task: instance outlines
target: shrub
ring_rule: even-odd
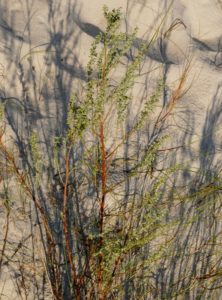
[[[162,260],[170,255],[171,246],[176,236],[177,218],[168,218],[170,208],[175,203],[168,187],[171,177],[176,175],[179,166],[162,167],[161,161],[165,159],[165,153],[169,150],[163,148],[169,138],[164,132],[164,125],[181,96],[189,65],[185,67],[178,86],[173,93],[167,107],[158,111],[158,103],[163,95],[164,79],[160,77],[149,97],[142,99],[143,103],[136,115],[133,110],[135,103],[133,92],[137,76],[146,52],[158,36],[158,29],[147,43],[142,43],[137,50],[133,49],[137,30],[130,34],[120,32],[121,18],[121,11],[117,9],[109,10],[105,6],[106,31],[97,36],[91,47],[89,61],[87,67],[87,82],[81,95],[77,93],[70,101],[67,115],[66,134],[54,138],[52,166],[53,176],[49,176],[46,190],[45,177],[41,151],[39,147],[37,135],[33,133],[29,141],[30,150],[29,169],[21,171],[17,165],[15,156],[6,146],[1,137],[0,150],[14,176],[26,195],[34,204],[39,222],[41,241],[41,247],[44,251],[44,262],[54,298],[59,299],[120,299],[124,298],[143,299],[155,296],[154,282],[151,275]]]

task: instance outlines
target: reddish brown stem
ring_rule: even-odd
[[[64,185],[63,202],[63,227],[64,231],[65,239],[66,250],[70,266],[71,266],[72,271],[73,283],[75,287],[77,292],[76,299],[78,300],[82,299],[80,297],[80,288],[78,279],[76,269],[70,247],[69,242],[69,235],[67,221],[67,200],[68,192],[69,172],[69,165],[70,157],[71,147],[69,147],[65,159],[65,181]]]
[[[55,244],[53,237],[51,233],[47,218],[45,214],[45,211],[40,202],[35,196],[32,190],[27,183],[25,179],[25,176],[21,173],[20,172],[15,162],[15,161],[14,157],[10,154],[2,140],[0,138],[0,149],[8,163],[10,163],[16,176],[18,181],[21,185],[26,193],[32,200],[37,208],[39,210],[43,221],[47,236],[53,245]]]
[[[99,213],[99,223],[100,239],[99,248],[101,249],[103,245],[103,239],[102,235],[103,231],[104,215],[105,204],[106,190],[106,183],[107,179],[106,175],[106,153],[105,146],[104,127],[104,123],[101,119],[100,126],[100,141],[101,161],[101,177],[102,193],[100,202]],[[99,262],[98,283],[98,289],[100,294],[99,298],[100,300],[104,299],[102,294],[101,292],[101,288],[103,276],[103,272],[102,265],[103,258],[102,254],[100,254],[99,258]]]
[[[6,223],[6,225],[4,226],[6,226],[4,238],[3,245],[1,253],[0,264],[0,274],[1,276],[1,271],[3,260],[4,255],[6,247],[8,234],[9,228],[9,221],[10,209],[8,208],[7,207]]]
[[[16,177],[18,182],[22,187],[27,196],[30,197],[38,211],[40,212],[41,218],[43,223],[47,238],[49,254],[48,259],[51,259],[52,252],[53,250],[53,255],[55,255],[55,242],[53,236],[51,232],[50,227],[46,213],[44,208],[41,204],[40,200],[35,196],[34,192],[30,186],[29,185],[26,179],[24,174],[19,170],[16,164],[14,157],[8,150],[6,146],[2,140],[2,134],[0,137],[0,150],[1,152],[4,156],[6,160],[10,165]],[[59,299],[59,297],[57,297],[57,290],[53,288],[56,298]],[[55,282],[52,282],[52,286],[54,286]],[[39,226],[41,226],[40,223]],[[51,271],[54,272],[54,270]],[[55,264],[55,259],[54,262]]]
[[[106,191],[106,154],[105,150],[104,133],[104,126],[102,121],[100,124],[100,139],[101,157],[101,176],[102,190],[102,194],[100,204],[100,233],[104,232],[103,231],[104,212],[105,201]]]

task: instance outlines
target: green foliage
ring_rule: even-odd
[[[158,83],[157,87],[154,92],[151,96],[145,103],[143,109],[140,113],[137,120],[135,125],[134,126],[134,130],[139,130],[143,125],[149,118],[150,114],[154,111],[155,107],[158,103],[163,90],[164,85],[162,80]]]
[[[132,88],[133,82],[136,75],[135,72],[138,68],[140,61],[137,57],[126,72],[120,83],[116,84],[111,88],[113,84],[112,79],[112,71],[117,67],[121,61],[129,52],[132,47],[136,34],[136,29],[132,34],[128,35],[126,33],[118,32],[120,27],[121,13],[119,9],[117,10],[108,11],[108,7],[104,7],[104,13],[107,23],[105,34],[100,34],[95,40],[90,50],[90,59],[87,67],[88,81],[86,88],[87,92],[85,104],[89,111],[93,112],[92,117],[94,121],[100,119],[103,114],[105,104],[114,100],[117,100],[117,106],[119,118],[125,111],[130,98],[127,94],[129,88]]]
[[[121,283],[124,278],[118,274],[127,262],[129,255],[135,255],[134,269],[141,263],[136,253],[141,253],[142,249],[158,238],[159,234],[167,227],[165,221],[166,213],[161,202],[161,190],[171,173],[167,171],[154,182],[149,184],[149,191],[144,195],[137,196],[137,191],[125,202],[124,185],[129,181],[131,185],[137,177],[141,182],[145,173],[147,178],[153,178],[153,166],[157,159],[159,147],[165,142],[166,137],[157,136],[145,149],[136,162],[130,165],[130,171],[125,176],[117,175],[117,182],[113,177],[110,167],[117,159],[120,163],[115,168],[116,173],[120,175],[126,160],[120,156],[126,139],[132,140],[149,121],[149,117],[155,109],[162,94],[163,86],[163,81],[159,80],[156,87],[151,96],[146,99],[143,106],[129,132],[117,138],[110,133],[109,138],[120,142],[119,146],[108,151],[114,152],[109,160],[103,153],[107,153],[106,144],[106,132],[108,124],[106,115],[112,107],[112,125],[116,122],[116,128],[123,129],[126,118],[126,113],[129,109],[132,102],[131,92],[146,50],[148,45],[142,45],[131,60],[127,61],[135,40],[137,29],[131,34],[120,32],[121,18],[121,13],[119,9],[110,11],[105,6],[104,14],[107,24],[105,33],[98,36],[92,44],[87,70],[88,78],[85,91],[81,98],[75,97],[70,100],[67,122],[68,126],[67,137],[74,142],[73,147],[77,148],[79,138],[83,147],[78,156],[78,160],[75,164],[75,177],[83,173],[82,184],[86,183],[86,189],[77,189],[78,197],[84,197],[90,201],[88,205],[95,208],[92,216],[82,228],[86,235],[89,246],[87,251],[91,251],[90,266],[91,275],[98,284],[99,293],[107,297],[111,293],[117,282]],[[153,261],[158,260],[161,252],[166,250],[164,245],[157,253],[153,253]],[[89,199],[87,193],[88,184],[94,192]],[[119,79],[114,81],[113,75],[120,70],[121,75]],[[81,256],[82,264],[86,263],[87,257]],[[68,172],[72,178],[72,172],[70,167]],[[91,281],[86,290],[90,290]]]
[[[36,133],[34,132],[33,131],[30,137],[29,142],[31,150],[32,159],[32,163],[34,174],[34,176],[37,176],[37,172],[39,175],[41,172],[41,163],[42,165],[40,150],[38,146],[38,142]]]

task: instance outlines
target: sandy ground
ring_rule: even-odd
[[[6,102],[7,115],[11,124],[8,130],[8,136],[23,138],[30,129],[35,130],[41,138],[43,143],[54,133],[62,132],[67,102],[77,87],[84,83],[85,77],[85,67],[87,63],[90,45],[98,33],[104,30],[104,20],[102,10],[104,4],[111,8],[121,7],[124,14],[123,30],[131,31],[135,27],[139,27],[138,42],[149,39],[152,34],[160,23],[166,10],[170,6],[170,1],[164,0],[58,0],[54,1],[46,0],[1,0],[0,5],[0,98],[2,102]],[[212,166],[219,167],[218,158],[222,150],[221,135],[222,63],[222,2],[218,0],[174,0],[162,28],[160,38],[147,53],[144,71],[159,67],[158,71],[152,73],[148,81],[151,86],[160,75],[165,72],[167,88],[167,93],[172,93],[185,67],[190,63],[188,76],[183,90],[188,90],[181,99],[176,108],[170,130],[175,136],[175,144],[186,143],[189,149],[183,156],[184,161],[192,161],[197,166],[208,163]],[[16,274],[4,267],[0,282],[1,299],[18,299],[15,283]],[[12,232],[20,239],[26,237],[28,232],[11,228]],[[214,155],[208,161],[198,158],[200,151]],[[3,238],[4,230],[0,230],[0,248]],[[173,23],[175,25],[171,31],[166,32]],[[5,221],[1,221],[2,228],[4,228]],[[2,208],[1,219],[4,214]],[[32,294],[29,299],[34,299]]]

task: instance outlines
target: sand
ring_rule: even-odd
[[[6,139],[25,139],[27,132],[31,129],[37,132],[43,144],[56,132],[62,132],[66,106],[71,96],[79,86],[83,85],[85,81],[85,68],[87,63],[90,45],[98,33],[104,30],[104,21],[102,8],[105,3],[109,8],[121,7],[125,18],[121,29],[131,32],[134,27],[139,27],[137,46],[141,41],[148,40],[161,21],[170,1],[158,0],[60,0],[53,1],[40,0],[2,0],[0,6],[0,100],[6,104],[7,117],[9,121]],[[166,71],[166,82],[169,94],[173,91],[184,69],[190,62],[189,71],[184,90],[188,89],[176,107],[170,133],[175,134],[175,144],[186,143],[189,150],[183,156],[183,161],[190,162],[199,167],[204,162],[198,157],[201,151],[214,153],[210,163],[216,167],[222,149],[221,136],[222,57],[222,2],[214,0],[174,0],[158,39],[146,54],[145,70],[157,67]],[[1,299],[18,299],[15,285],[16,273],[6,265],[0,280]],[[24,230],[17,230],[13,226],[11,240],[23,238],[29,234]],[[151,86],[160,75],[160,71],[153,73],[149,82]],[[4,227],[4,210],[0,201],[0,208],[1,226]],[[0,230],[0,248],[3,237]],[[169,31],[171,24],[176,25]],[[177,160],[182,160],[179,154]],[[28,299],[34,299],[32,294]]]

